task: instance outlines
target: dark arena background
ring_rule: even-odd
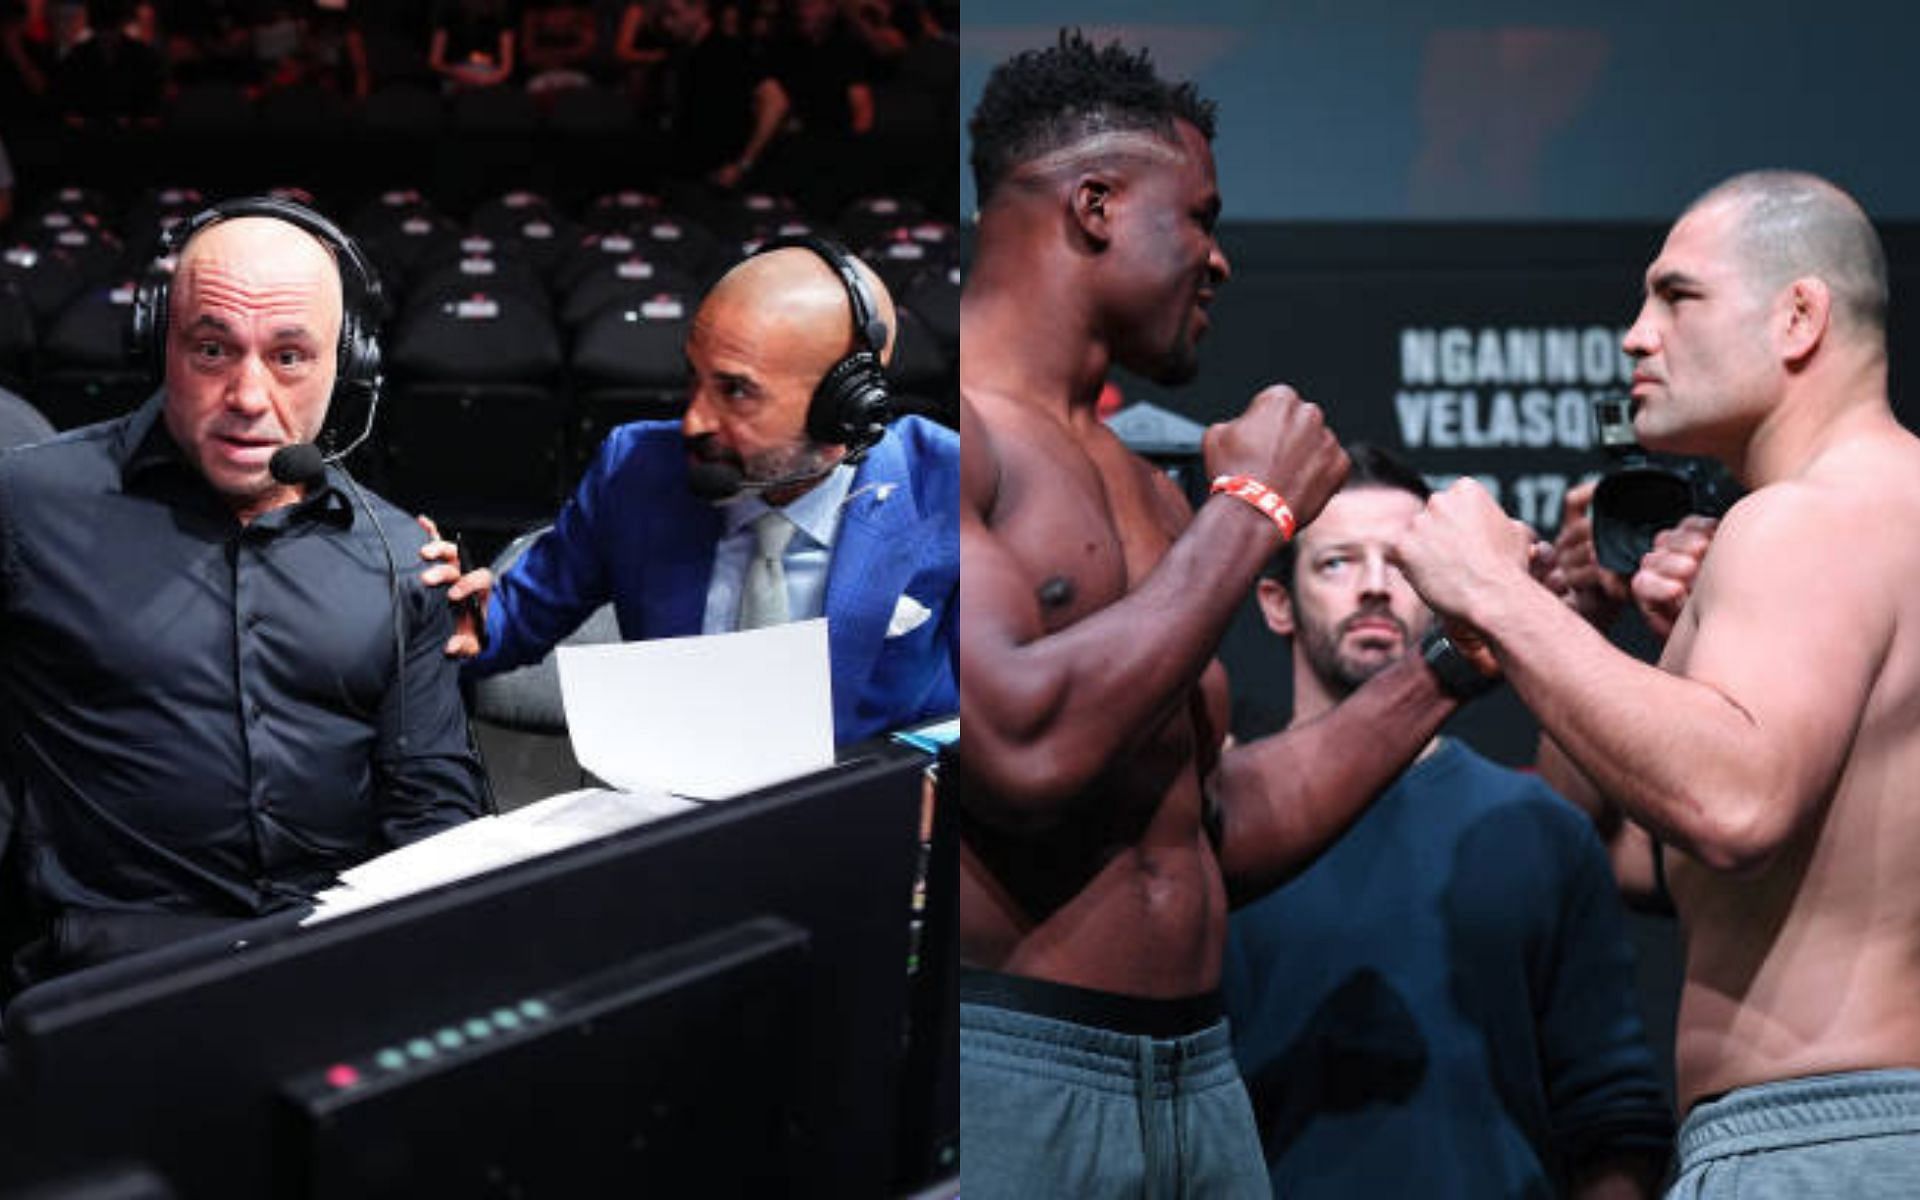
[[[849,7],[809,0],[704,4],[715,35],[730,35],[741,56],[718,66],[677,44],[654,4],[398,0],[238,4],[10,1],[0,65],[0,141],[13,165],[12,219],[0,221],[0,386],[28,399],[59,429],[119,414],[152,392],[154,378],[125,359],[125,313],[163,227],[217,199],[278,189],[308,201],[360,240],[382,276],[387,304],[381,322],[387,384],[373,439],[351,465],[392,500],[434,516],[483,555],[551,517],[610,426],[680,411],[681,339],[700,296],[716,277],[770,235],[810,231],[833,235],[874,263],[905,310],[894,373],[902,408],[951,420],[957,358],[955,8],[916,0]],[[779,132],[754,166],[729,187],[710,176],[746,140],[758,80],[776,80],[787,101]],[[483,85],[456,78],[461,44],[489,56],[501,31],[514,38],[512,73]],[[850,113],[845,93],[857,82],[869,97],[865,114]],[[435,39],[451,39],[453,67],[434,67]],[[333,413],[336,431],[357,432],[361,414]]]

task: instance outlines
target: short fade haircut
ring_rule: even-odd
[[[1775,290],[1804,275],[1819,277],[1829,286],[1836,307],[1854,327],[1884,342],[1889,297],[1888,269],[1880,237],[1861,206],[1841,188],[1811,173],[1782,170],[1758,170],[1737,175],[1708,190],[1688,207],[1688,212],[1717,202],[1731,202],[1738,207],[1735,236],[1743,268],[1759,286]]]
[[[1021,163],[1103,132],[1144,131],[1174,139],[1176,120],[1185,120],[1211,142],[1215,131],[1215,104],[1200,97],[1193,83],[1168,84],[1157,76],[1146,49],[1129,51],[1117,42],[1097,47],[1077,30],[1061,29],[1056,46],[1021,52],[993,69],[968,127],[972,141],[971,161],[980,205],[985,206],[1012,169]]]
[[[1364,442],[1355,442],[1345,448],[1352,465],[1341,492],[1370,488],[1406,491],[1424,503],[1432,496],[1432,489],[1423,476],[1403,459],[1380,447]],[[1297,540],[1288,540],[1271,558],[1262,572],[1263,576],[1278,582],[1291,591],[1293,587],[1297,560]]]

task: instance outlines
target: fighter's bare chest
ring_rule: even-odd
[[[996,529],[1025,571],[1049,629],[1058,629],[1112,603],[1136,587],[1164,557],[1173,537],[1163,510],[1165,501],[1154,493],[1150,479],[1135,463],[1121,459],[1106,461],[1086,455],[1056,461],[1045,469],[1020,471],[1020,486],[1008,495],[996,515]]]

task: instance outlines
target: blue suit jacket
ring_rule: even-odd
[[[894,422],[856,471],[833,548],[826,593],[836,740],[843,744],[957,710],[959,438],[952,431],[914,416]],[[724,525],[717,509],[688,492],[684,442],[677,422],[641,422],[617,428],[607,439],[553,528],[497,581],[487,620],[488,648],[467,669],[483,675],[537,661],[601,604],[611,600],[626,640],[700,634],[715,550]],[[889,626],[902,597],[910,597],[931,614],[920,625],[889,638]]]

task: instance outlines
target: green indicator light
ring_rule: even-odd
[[[435,1046],[428,1040],[424,1038],[414,1038],[407,1043],[406,1049],[408,1054],[416,1059],[424,1060],[434,1057],[437,1053]]]
[[[406,1066],[406,1056],[402,1051],[392,1048],[380,1050],[376,1057],[376,1064],[385,1071],[398,1071]]]
[[[452,1027],[447,1027],[437,1032],[434,1039],[440,1047],[449,1050],[459,1049],[466,1041],[459,1030]]]
[[[465,1033],[474,1040],[480,1040],[490,1037],[493,1031],[486,1021],[478,1018],[466,1020],[463,1027]]]
[[[522,1024],[520,1015],[508,1008],[500,1008],[493,1011],[490,1015],[494,1024],[504,1030],[510,1030],[518,1028]]]
[[[529,999],[519,1004],[519,1010],[522,1015],[530,1020],[544,1020],[551,1016],[551,1010],[545,1002],[537,999]]]

